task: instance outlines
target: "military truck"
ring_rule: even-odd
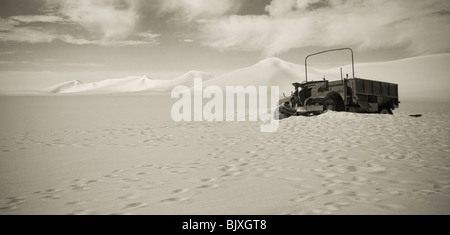
[[[384,82],[365,79],[355,77],[354,54],[352,48],[341,48],[316,53],[309,55],[305,58],[305,81],[301,83],[294,83],[295,90],[290,97],[286,97],[280,100],[279,107],[274,117],[281,119],[301,115],[306,116],[317,115],[329,111],[345,112],[366,113],[392,114],[394,109],[399,108],[399,103],[398,84]],[[352,62],[352,78],[342,76],[342,68],[341,71],[341,80],[331,81],[324,79],[320,81],[308,81],[308,59],[313,56],[336,51],[342,51],[347,50],[351,52]]]

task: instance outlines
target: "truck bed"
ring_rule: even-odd
[[[380,107],[389,107],[394,109],[399,107],[399,98],[398,85],[396,84],[384,82],[365,79],[348,79],[347,82],[347,104],[350,106],[359,106],[365,109],[370,109],[367,111],[376,111]]]

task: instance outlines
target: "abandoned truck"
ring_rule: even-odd
[[[396,84],[357,78],[355,77],[354,60],[354,54],[352,49],[348,48],[343,48],[319,52],[309,55],[305,59],[305,70],[306,80],[302,83],[294,83],[295,90],[290,97],[286,97],[280,100],[279,107],[275,113],[275,118],[282,119],[294,116],[308,116],[317,115],[329,111],[365,113],[393,114],[392,110],[399,107],[398,85]],[[352,67],[353,77],[348,79],[348,75],[344,78],[341,71],[341,80],[331,81],[324,79],[320,81],[308,81],[308,70],[307,66],[308,58],[317,55],[340,50],[350,50],[352,58]]]

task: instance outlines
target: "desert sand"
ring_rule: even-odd
[[[446,214],[450,213],[450,134],[448,103],[437,104],[433,112],[430,104],[422,104],[422,108],[414,106],[408,110],[398,110],[394,116],[344,113],[328,113],[321,116],[292,118],[282,121],[278,133],[260,133],[258,122],[226,122],[222,123],[192,122],[175,123],[169,118],[171,100],[162,95],[105,95],[74,97],[18,97],[4,96],[0,98],[0,106],[2,110],[0,158],[0,214]],[[425,115],[420,118],[413,118],[408,115],[417,111]]]
[[[138,93],[6,95],[0,96],[0,214],[408,214],[450,214],[450,102],[418,102],[402,100],[401,108],[394,111],[394,115],[359,114],[330,112],[316,117],[295,117],[281,121],[278,133],[261,133],[259,122],[174,122],[169,114],[174,101],[167,93],[147,92]],[[287,72],[297,67],[272,59],[254,65],[263,77],[250,83],[273,85],[277,83],[270,77],[277,77],[280,73],[285,75],[284,83],[302,76]],[[250,67],[223,76],[228,80],[216,80],[218,85],[228,84],[232,78],[250,74]],[[412,118],[409,114],[424,114],[419,118]],[[73,82],[62,89],[73,88]],[[165,90],[174,85],[166,83]],[[184,83],[190,79],[179,78]]]

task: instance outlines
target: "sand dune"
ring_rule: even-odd
[[[98,82],[92,83],[84,83],[80,81],[71,81],[60,84],[53,87],[48,88],[47,91],[54,93],[109,93],[132,92],[143,91],[159,85],[167,81],[161,80],[154,80],[146,76],[138,77],[134,76],[121,79],[109,79]]]

